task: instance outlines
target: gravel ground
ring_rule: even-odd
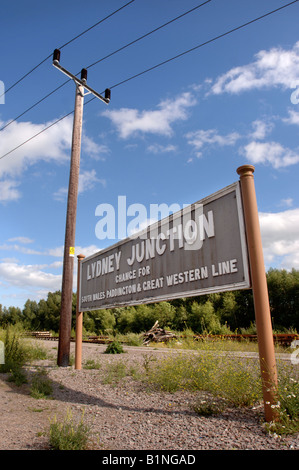
[[[83,418],[84,423],[90,425],[92,434],[90,445],[92,449],[109,451],[118,450],[279,450],[299,450],[299,440],[297,435],[282,438],[267,434],[263,426],[263,407],[240,409],[227,409],[222,413],[214,416],[204,417],[200,416],[193,411],[192,405],[200,395],[185,392],[169,393],[150,391],[138,381],[130,379],[122,380],[116,384],[106,383],[100,369],[118,361],[135,367],[139,364],[144,365],[148,358],[161,357],[162,352],[153,348],[141,348],[125,347],[126,354],[116,355],[102,354],[107,346],[99,345],[83,344],[83,364],[88,358],[100,363],[102,368],[74,370],[74,367],[60,368],[56,367],[57,342],[45,341],[41,344],[51,351],[52,358],[27,367],[28,374],[35,372],[40,365],[46,370],[53,384],[53,399],[35,399],[30,396],[28,384],[18,387],[7,381],[7,374],[0,374],[0,398],[1,404],[0,427],[1,431],[0,450],[48,450],[48,439],[46,434],[50,421],[56,416],[58,420],[63,420],[68,412],[72,412],[73,421]],[[72,355],[75,347],[72,343]]]

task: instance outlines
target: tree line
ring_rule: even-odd
[[[161,327],[177,331],[189,329],[196,333],[227,334],[234,332],[254,331],[255,317],[252,290],[231,291],[189,298],[185,298],[151,304],[100,310],[85,312],[83,316],[83,326],[86,332],[97,335],[109,332],[115,332],[125,334],[130,332],[139,333],[149,330],[157,319]],[[299,331],[299,270],[292,269],[291,271],[271,269],[267,273],[267,281],[273,330],[277,332],[290,330]],[[23,309],[16,307],[3,307],[0,303],[0,327],[5,327],[9,325],[21,324],[24,329],[32,331],[52,331],[58,334],[60,317],[61,291],[48,292],[47,299],[43,299],[38,302],[28,299],[25,304]],[[72,327],[75,328],[76,314],[76,294],[73,294],[72,311]]]

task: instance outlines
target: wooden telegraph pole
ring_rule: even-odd
[[[276,406],[277,402],[277,375],[273,336],[270,311],[269,300],[262,245],[255,189],[253,173],[254,173],[254,166],[249,165],[245,165],[238,168],[237,172],[240,176],[240,180],[245,222],[249,257],[250,270],[254,302],[256,324],[258,340],[260,363],[264,402],[265,418],[267,422],[275,421],[277,414]]]
[[[69,366],[71,330],[72,310],[73,278],[73,270],[75,247],[76,214],[77,208],[78,186],[79,181],[80,159],[81,141],[84,99],[85,95],[91,93],[96,97],[108,104],[110,101],[110,89],[105,89],[105,98],[95,91],[86,84],[87,76],[87,70],[82,68],[81,75],[81,79],[79,79],[60,65],[60,51],[56,48],[53,55],[53,65],[70,78],[74,80],[76,87],[75,105],[73,127],[72,145],[68,197],[66,223],[64,253],[62,282],[61,303],[58,354],[57,362],[58,366]],[[87,89],[87,93],[83,92]]]
[[[71,158],[68,196],[65,235],[64,254],[62,282],[61,303],[60,325],[59,334],[58,359],[58,366],[69,366],[71,328],[72,308],[73,278],[74,255],[76,222],[76,217],[80,162],[80,156],[83,110],[84,90],[82,85],[77,84],[76,89],[75,106],[73,126],[73,132]]]

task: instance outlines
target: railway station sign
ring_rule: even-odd
[[[149,226],[144,230],[111,246],[83,259],[80,264],[79,307],[80,312],[116,307],[149,303],[224,291],[249,288],[250,284],[248,257],[240,188],[241,183],[237,182]]]

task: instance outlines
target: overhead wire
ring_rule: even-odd
[[[204,2],[183,13],[180,15],[170,20],[149,32],[128,43],[115,51],[98,60],[86,67],[87,69],[92,67],[104,60],[108,58],[136,43],[154,33],[158,31],[190,13],[191,13],[203,6],[212,1],[213,0],[208,0]]]
[[[193,12],[206,4],[211,2],[213,0],[206,0],[206,1],[179,15],[156,28],[143,35],[128,43],[98,60],[87,66],[84,68],[88,69],[107,59],[129,47],[156,32],[176,21],[189,14]],[[0,132],[38,105],[48,98],[65,85],[71,81],[71,79],[68,79],[59,86],[50,92],[13,119],[0,128]],[[79,71],[76,75],[76,76],[80,74]]]
[[[94,24],[71,39],[59,47],[62,49],[70,44],[80,37],[82,36],[97,26],[116,14],[117,13],[135,1],[136,0],[130,0],[130,1]],[[30,70],[26,73],[12,85],[1,95],[0,94],[0,98],[5,94],[6,94],[22,81],[37,69],[50,58],[52,57],[52,53],[46,57],[42,60]]]
[[[126,79],[125,79],[114,85],[110,87],[110,89],[115,88],[125,83],[159,67],[179,58],[185,55],[198,49],[226,36],[260,20],[289,6],[299,1],[299,0],[294,0],[287,4],[269,12],[260,16],[241,25],[230,30],[215,37],[178,54],[155,65]]]
[[[114,85],[109,88],[112,89],[122,85],[144,74],[183,56],[215,41],[252,24],[273,14],[298,2],[299,0],[293,0],[293,1],[278,8],[262,15],[225,32],[210,39],[181,53],[174,56],[136,74],[121,81]],[[13,152],[21,147],[56,124],[60,122],[67,117],[74,113],[74,111],[72,111],[58,119],[33,136],[28,139],[0,157],[2,159]],[[84,103],[84,107],[95,99],[95,96]]]
[[[70,79],[69,79],[65,81],[60,85],[43,97],[17,116],[8,122],[3,126],[0,128],[0,132],[7,128],[9,126],[14,122],[15,122],[21,117],[41,103],[60,89],[70,81],[72,80]]]

